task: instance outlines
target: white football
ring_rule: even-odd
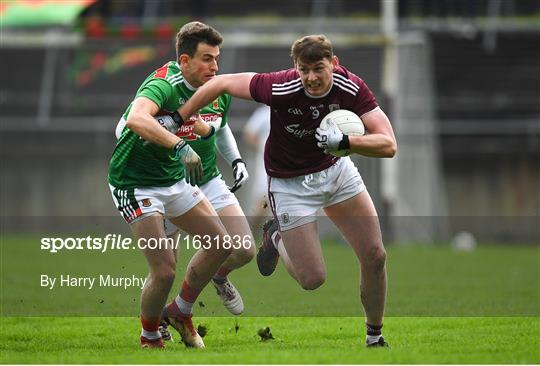
[[[342,133],[351,136],[359,136],[365,134],[365,128],[361,119],[358,115],[351,111],[343,109],[339,109],[331,112],[324,117],[321,122],[320,127],[324,129],[326,128],[329,121],[333,121],[335,123]],[[335,156],[341,157],[346,156],[350,154],[350,150],[341,150],[337,151],[329,151],[329,153]]]

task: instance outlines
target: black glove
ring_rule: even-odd
[[[185,122],[181,116],[178,112],[179,111],[175,111],[175,112],[171,114],[171,116],[173,119],[178,125],[178,127],[181,127]]]

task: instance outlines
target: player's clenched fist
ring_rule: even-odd
[[[324,129],[320,127],[317,128],[315,136],[317,141],[317,146],[327,151],[340,150],[348,148],[344,142],[348,142],[348,136],[343,134],[338,127],[333,121],[327,121],[327,127]]]

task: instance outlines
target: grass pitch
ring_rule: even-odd
[[[186,349],[183,344],[178,343],[179,336],[174,332],[175,341],[166,343],[166,350],[143,350],[138,347],[139,324],[137,318],[110,317],[106,318],[51,317],[47,318],[2,318],[0,350],[2,363],[74,363],[171,364],[283,364],[382,364],[391,363],[464,364],[468,363],[481,364],[538,364],[540,360],[540,323],[538,318],[516,317],[509,318],[491,317],[460,318],[444,317],[386,318],[385,335],[391,347],[387,349],[366,349],[363,345],[363,327],[359,318],[337,317],[241,317],[237,319],[220,317],[195,319],[199,323],[203,323],[209,329],[205,339],[207,348],[203,350]],[[275,339],[263,343],[257,333],[257,329],[268,325]]]
[[[477,364],[540,363],[540,248],[536,246],[481,246],[470,252],[456,252],[448,246],[391,246],[387,247],[389,286],[384,335],[390,345],[390,349],[366,349],[363,344],[365,334],[358,297],[358,266],[350,248],[344,245],[325,242],[323,248],[328,269],[328,281],[317,291],[304,291],[291,279],[280,265],[277,272],[269,278],[261,278],[254,263],[232,273],[232,279],[243,294],[247,312],[241,317],[229,317],[212,289],[204,290],[195,311],[195,323],[206,325],[205,350],[186,349],[177,335],[164,351],[138,349],[140,326],[137,318],[139,289],[47,290],[38,285],[40,273],[109,273],[113,272],[145,274],[146,270],[141,254],[135,251],[94,255],[84,252],[51,255],[35,249],[40,239],[26,236],[4,237],[2,241],[0,343],[0,363],[108,363],[139,364],[144,363],[269,364],[345,364],[378,363]],[[274,339],[263,343],[257,333],[258,329],[269,326]],[[177,287],[191,253],[181,253]]]

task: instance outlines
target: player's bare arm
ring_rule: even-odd
[[[381,109],[377,109],[362,116],[362,122],[364,123],[366,134],[362,136],[349,136],[350,150],[355,153],[370,157],[393,157],[397,150],[397,144],[393,130],[389,120],[385,113]]]
[[[127,120],[127,126],[141,137],[146,140],[163,146],[173,148],[180,140],[180,138],[161,126],[153,117],[157,114],[160,108],[150,99],[145,97],[139,97],[134,102]],[[197,116],[197,120],[194,124],[193,133],[202,136],[208,136],[212,131],[210,125]]]
[[[200,157],[180,138],[162,127],[153,117],[159,110],[158,105],[148,98],[144,97],[139,97],[134,101],[125,125],[142,138],[147,141],[175,150],[176,154],[181,160],[186,172],[186,181],[193,185],[202,178],[203,174]]]
[[[134,101],[125,125],[138,135],[145,140],[170,148],[173,148],[181,139],[177,136],[164,129],[153,117],[160,109],[157,104],[150,99],[145,97],[139,97]]]
[[[236,74],[227,74],[219,75],[207,82],[197,90],[197,91],[178,111],[183,120],[187,119],[198,111],[199,109],[208,104],[222,94],[227,93],[234,97],[245,99],[252,100],[251,94],[249,88],[251,80],[255,73],[238,73]]]

